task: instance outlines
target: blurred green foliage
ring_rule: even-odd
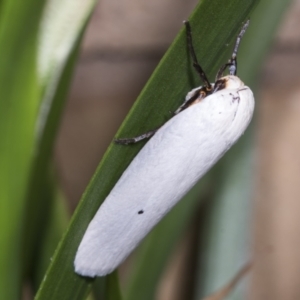
[[[53,299],[85,299],[89,293],[93,280],[81,277],[73,272],[73,259],[80,241],[89,222],[108,193],[132,159],[142,147],[143,143],[125,148],[111,145],[98,167],[53,256],[53,252],[67,223],[67,216],[63,198],[55,181],[51,157],[54,142],[82,36],[95,4],[95,0],[77,1],[58,0],[46,1],[37,0],[19,1],[2,0],[0,14],[0,161],[0,297],[9,300],[20,299],[25,281],[31,286],[38,300]],[[244,0],[214,1],[202,0],[190,16],[198,59],[212,80],[218,68],[228,57],[227,43],[232,42],[241,25],[258,4],[255,17],[240,53],[239,74],[252,88],[255,84],[254,78],[284,9],[290,1]],[[239,145],[242,150],[235,155],[230,155],[187,195],[151,233],[138,249],[133,269],[124,292],[124,299],[154,299],[158,284],[174,247],[201,203],[211,191],[214,182],[220,182],[220,191],[209,201],[229,195],[238,202],[243,192],[236,190],[235,182],[240,178],[243,189],[248,190],[251,183],[249,173],[241,177],[240,172],[245,171],[251,150],[251,142],[246,138]],[[167,113],[176,109],[188,90],[201,84],[192,69],[186,46],[185,31],[181,30],[141,93],[120,129],[117,136],[133,136],[162,124]],[[95,299],[121,299],[117,272],[96,281]],[[197,278],[212,278],[207,285],[215,287],[214,278],[215,266],[204,266],[198,263],[195,293],[198,297],[210,290]],[[204,236],[215,235],[215,224],[221,221],[211,210],[211,223]],[[209,238],[196,260],[201,261],[204,251],[207,258],[214,250],[206,250],[209,244]],[[227,220],[232,220],[230,214],[223,217],[222,226],[227,227]],[[234,176],[225,181],[233,165],[235,169]],[[236,269],[236,264],[231,264],[228,273]],[[46,275],[43,279],[51,255],[52,259]],[[248,207],[249,194],[243,199]],[[241,213],[247,215],[245,208],[241,207]],[[230,226],[240,226],[240,220]]]

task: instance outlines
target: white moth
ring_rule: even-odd
[[[90,223],[77,251],[75,261],[75,270],[78,274],[91,277],[102,276],[112,272],[120,264],[163,217],[225,153],[239,138],[245,131],[252,117],[254,106],[254,98],[250,89],[236,75],[236,54],[241,39],[250,21],[244,24],[237,38],[231,60],[220,68],[215,84],[210,84],[198,62],[193,48],[190,25],[185,21],[188,43],[194,66],[205,85],[194,89],[188,93],[184,102],[175,113],[175,116],[158,129],[134,138],[115,140],[121,144],[128,144],[153,136],[133,160],[105,200]],[[228,66],[230,75],[223,77],[223,72]]]

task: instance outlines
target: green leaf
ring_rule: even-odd
[[[48,169],[54,139],[70,76],[69,59],[71,60],[88,18],[96,1],[92,0],[84,1],[43,1],[37,0],[19,1],[1,0],[0,21],[0,45],[1,49],[0,64],[0,86],[1,90],[0,109],[0,223],[0,246],[1,250],[0,263],[0,294],[3,299],[20,299],[23,270],[23,264],[28,270],[30,263],[30,258],[36,250],[35,246],[42,247],[36,243],[43,234],[43,229],[47,228],[47,209],[51,210],[53,187],[48,177]]]
[[[20,299],[21,287],[22,263],[21,257],[22,249],[22,220],[25,204],[25,197],[32,158],[34,154],[35,136],[34,138],[35,124],[41,91],[37,75],[36,54],[38,29],[44,1],[39,0],[17,1],[7,1],[1,1],[0,20],[0,88],[1,92],[0,107],[0,203],[0,247],[1,251],[0,262],[0,292],[1,298],[9,300],[14,299]]]
[[[54,202],[49,211],[48,209],[49,220],[46,224],[43,234],[40,238],[39,253],[36,254],[35,265],[35,272],[33,280],[34,287],[39,285],[46,271],[49,264],[50,259],[64,231],[67,227],[69,219],[68,217],[66,205],[64,197],[60,191],[56,191],[54,194]],[[52,194],[56,190],[53,186]]]
[[[47,229],[48,222],[52,222],[49,211],[57,209],[52,206],[58,205],[55,201],[55,185],[53,182],[52,154],[53,146],[60,121],[60,118],[64,107],[66,96],[71,80],[75,64],[77,60],[79,45],[81,38],[81,32],[77,32],[79,36],[72,48],[65,59],[64,66],[59,65],[60,70],[59,74],[55,74],[56,78],[56,85],[51,80],[45,87],[45,95],[42,102],[51,103],[48,113],[44,115],[44,127],[40,132],[40,137],[36,149],[36,155],[32,165],[30,180],[28,187],[26,216],[25,225],[23,234],[26,239],[24,242],[24,259],[26,266],[26,272],[32,272],[42,243],[41,242]],[[49,97],[47,90],[49,89],[53,90]]]
[[[118,278],[117,271],[114,271],[113,273],[106,277],[106,295],[105,299],[108,300],[120,300],[122,299],[119,284]]]
[[[71,223],[54,256],[52,263],[36,298],[41,299],[82,299],[88,292],[92,280],[74,274],[73,262],[77,248],[88,225],[97,210],[124,170],[143,145],[142,143],[131,147],[124,147],[112,144],[104,156],[87,189],[72,219]],[[199,79],[195,76],[187,50],[185,33],[182,29],[153,74],[121,127],[118,136],[132,136],[156,127],[162,124],[169,115],[169,110],[174,111],[182,101],[185,95],[191,88],[200,84]],[[203,0],[195,10],[190,20],[196,39],[195,43],[200,62],[209,75],[214,74],[219,66],[226,61],[224,51],[228,42],[232,41],[236,34],[254,6],[258,1],[239,0],[223,1],[215,1]]]
[[[82,36],[92,11],[96,3],[94,0],[83,1],[69,1],[53,0],[48,2],[44,9],[40,25],[37,56],[39,81],[42,87],[43,92],[40,98],[40,108],[36,126],[37,128],[35,155],[32,165],[27,195],[27,208],[25,217],[23,254],[26,274],[34,278],[34,289],[40,284],[41,278],[35,274],[37,262],[41,254],[41,260],[50,262],[50,256],[47,258],[42,256],[46,253],[40,250],[45,249],[43,244],[47,232],[51,231],[48,227],[49,223],[55,227],[53,221],[49,212],[58,209],[58,204],[55,200],[56,190],[52,181],[53,173],[51,161],[53,146],[60,121],[61,116],[77,57]],[[66,211],[61,213],[66,216]],[[38,275],[42,272],[39,268]],[[59,239],[63,233],[61,230]],[[64,208],[60,205],[61,210]],[[53,243],[55,239],[51,239]]]

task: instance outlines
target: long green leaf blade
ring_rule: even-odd
[[[22,251],[21,237],[22,227],[22,217],[25,204],[25,196],[31,161],[34,153],[34,141],[35,123],[41,90],[37,76],[36,56],[38,28],[44,1],[38,0],[29,0],[27,1],[2,1],[0,15],[0,88],[1,92],[0,107],[0,203],[0,247],[1,251],[0,262],[0,294],[3,299],[20,299],[22,267],[21,255]]]
[[[36,270],[39,258],[43,253],[39,250],[44,249],[45,233],[49,231],[48,224],[52,224],[50,211],[57,209],[57,202],[53,201],[55,197],[55,191],[52,176],[52,167],[51,160],[54,143],[69,86],[78,54],[79,46],[85,28],[96,2],[95,0],[88,0],[83,2],[80,0],[54,0],[48,1],[44,9],[39,28],[38,49],[36,59],[38,63],[38,68],[39,81],[43,89],[43,92],[40,98],[40,107],[37,122],[37,128],[35,156],[32,164],[27,196],[27,209],[25,218],[23,255],[25,264],[25,271],[27,276],[33,277],[33,290],[41,283],[41,278],[33,274]],[[40,257],[44,262],[49,261],[50,257]],[[57,243],[51,247],[53,252]],[[61,210],[64,206],[59,206]]]

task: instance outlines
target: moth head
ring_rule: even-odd
[[[214,85],[214,92],[216,92],[223,89],[238,89],[244,86],[244,84],[237,76],[231,75],[227,75],[217,80]]]

